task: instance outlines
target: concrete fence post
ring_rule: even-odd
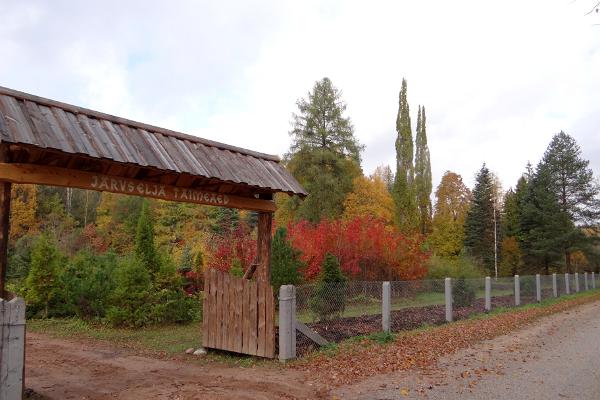
[[[580,290],[579,279],[579,274],[577,272],[573,275],[575,275],[575,291],[577,294]]]
[[[491,278],[486,276],[485,281],[485,310],[487,311],[491,311]]]
[[[384,332],[390,332],[391,330],[390,320],[391,312],[391,297],[390,282],[383,282],[382,287],[382,328]]]
[[[453,308],[452,301],[453,303],[452,292],[452,287],[451,278],[445,278],[445,301],[446,321],[450,323],[453,319]]]
[[[565,291],[567,295],[570,294],[570,288],[569,273],[565,273]]]
[[[558,274],[554,273],[552,275],[553,297],[558,297],[557,279],[557,275]]]
[[[279,360],[284,361],[296,358],[296,288],[292,285],[281,285],[279,292]]]
[[[586,272],[584,272],[584,289],[585,291],[589,290],[588,279],[588,273]]]
[[[540,274],[536,274],[536,298],[537,302],[541,302],[541,279]]]
[[[596,272],[592,271],[591,276],[592,282],[592,286],[591,284],[592,289],[595,289],[596,288],[596,284],[595,273]]]
[[[515,305],[518,306],[520,305],[520,282],[519,275],[515,275],[514,278],[514,291],[515,301]]]
[[[0,399],[5,400],[23,400],[24,378],[25,346],[25,302],[23,298],[16,297],[9,301],[0,298]]]

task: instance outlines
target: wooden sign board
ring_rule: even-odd
[[[140,180],[72,170],[63,168],[42,166],[26,164],[0,163],[0,180],[15,183],[40,184],[46,185],[68,187],[148,197],[172,201],[192,203],[267,212],[275,212],[275,206],[274,201],[232,195],[189,188],[185,188]]]

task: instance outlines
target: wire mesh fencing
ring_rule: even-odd
[[[383,332],[383,305],[386,300],[383,296],[383,281],[347,281],[346,282],[328,283],[318,282],[296,286],[296,320],[307,325],[312,330],[330,342],[338,342],[347,338]],[[413,329],[427,325],[437,325],[445,323],[447,319],[446,288],[445,279],[433,280],[393,281],[389,283],[389,328],[392,333]],[[468,279],[464,278],[452,279],[448,295],[451,300],[452,320],[464,319],[476,314],[486,312],[486,297],[489,296],[490,309],[514,307],[516,302],[514,277],[490,278],[490,291],[486,292],[486,278]],[[585,290],[584,274],[556,274],[556,279],[551,275],[539,275],[539,288],[536,276],[520,276],[518,282],[520,305],[538,303],[538,289],[541,301],[567,294],[567,286],[570,294],[575,293],[578,286],[580,292]],[[298,347],[308,349],[315,347],[313,342],[300,334],[296,334]],[[598,282],[599,276],[588,274],[588,289],[593,289],[592,280]],[[600,284],[596,283],[596,287],[600,288]]]
[[[499,278],[491,278],[491,302],[492,308],[507,307],[511,307],[515,306],[514,278],[510,277],[501,277]]]
[[[520,304],[522,305],[529,304],[537,302],[536,291],[537,293],[536,280],[535,276],[519,276],[520,283]]]
[[[337,342],[350,337],[368,334],[381,331],[381,310],[382,282],[376,281],[349,281],[345,282],[307,284],[298,286],[296,290],[296,320],[306,324],[327,340]]]
[[[394,281],[390,283],[391,310],[390,317],[390,327],[392,332],[396,332],[409,329],[413,329],[425,325],[436,325],[445,322],[445,280],[419,280],[417,281]]]
[[[541,275],[540,277],[541,289],[541,300],[546,300],[554,297],[553,280],[553,276],[551,275]]]

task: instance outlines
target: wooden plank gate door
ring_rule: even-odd
[[[274,330],[275,320],[275,309],[273,292],[269,283],[252,281],[244,278],[232,277],[228,273],[213,269],[207,269],[205,276],[205,285],[203,309],[203,347],[218,349],[270,358],[275,358],[275,334]]]

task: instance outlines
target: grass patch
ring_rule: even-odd
[[[155,352],[162,352],[168,355],[184,352],[187,348],[200,347],[202,339],[200,322],[180,325],[154,326],[136,329],[114,328],[103,324],[89,322],[74,318],[66,319],[31,319],[27,321],[27,330],[36,333],[42,333],[59,338],[95,339],[110,342],[122,347]]]

